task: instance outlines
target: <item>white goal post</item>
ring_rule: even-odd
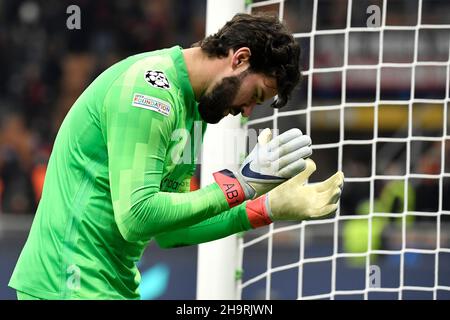
[[[271,11],[285,21],[302,47],[303,82],[295,91],[287,106],[279,110],[271,110],[267,105],[258,109],[246,123],[229,116],[218,125],[209,126],[204,140],[201,178],[202,186],[212,182],[212,172],[223,169],[226,161],[217,155],[236,152],[236,146],[224,144],[224,130],[272,128],[280,133],[296,125],[313,138],[313,156],[318,168],[311,182],[320,181],[338,170],[343,170],[346,177],[340,207],[334,218],[298,223],[275,223],[267,227],[250,231],[240,238],[233,236],[199,246],[197,282],[197,299],[450,299],[450,196],[450,159],[449,109],[450,101],[450,6],[443,1],[414,0],[364,0],[360,1],[294,0],[240,1],[207,0],[207,34],[213,33],[237,12]]]
[[[232,299],[236,298],[236,290],[235,271],[237,267],[238,247],[237,237],[234,235],[223,239],[200,245],[198,251],[197,284],[197,299]],[[226,130],[240,129],[240,120],[236,117],[228,116],[216,125],[209,125],[204,137],[202,157],[201,176],[201,185],[204,186],[214,182],[212,173],[227,168],[233,170],[238,169],[238,163],[234,164],[235,168],[231,167],[233,164],[227,163],[226,155],[231,154],[236,152],[236,146],[232,144],[227,144]],[[214,33],[237,13],[245,11],[245,3],[241,0],[232,0],[228,1],[218,0],[207,0],[206,35]]]

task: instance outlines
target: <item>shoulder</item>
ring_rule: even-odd
[[[180,85],[178,80],[176,66],[171,56],[171,48],[137,55],[127,58],[134,62],[128,67],[124,74],[124,79],[136,82],[135,85],[139,85],[155,92],[163,94],[170,94],[177,97]]]
[[[106,106],[118,103],[120,112],[129,106],[155,111],[165,116],[174,117],[179,111],[180,99],[179,90],[179,86],[175,68],[170,55],[162,54],[146,53],[127,58],[126,68],[123,68],[121,73],[111,80],[109,89],[104,102]]]
[[[129,90],[134,103],[150,102],[155,103],[159,101],[163,104],[168,104],[172,107],[169,109],[176,109],[179,105],[183,103],[180,93],[180,85],[178,80],[176,67],[167,49],[146,54],[142,54],[130,57],[133,61],[124,72],[116,81],[114,85],[123,87],[123,90]]]

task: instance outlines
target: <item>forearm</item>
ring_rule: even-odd
[[[194,225],[229,209],[229,206],[222,191],[217,184],[212,184],[195,192],[179,193],[158,192],[146,197],[136,197],[140,200],[131,204],[130,207],[116,208],[117,213],[116,218],[120,230],[125,239],[132,241],[148,240],[158,234]]]
[[[199,244],[223,238],[236,233],[246,231],[272,222],[270,220],[260,221],[254,216],[255,206],[259,204],[259,201],[248,201],[223,212],[213,217],[192,226],[160,234],[155,237],[156,241],[161,248],[169,248]]]
[[[251,226],[247,217],[245,207],[245,203],[242,204],[213,217],[192,226],[157,235],[155,239],[161,248],[169,248],[192,245],[198,244],[215,240],[226,237],[233,234],[251,229]]]

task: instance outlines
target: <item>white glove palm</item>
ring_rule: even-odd
[[[272,130],[265,128],[258,137],[258,143],[246,159],[239,170],[235,175],[243,187],[247,199],[252,199],[264,194],[287,180],[303,171],[306,166],[304,159],[312,155],[311,140],[309,136],[305,135],[298,129],[292,129],[272,139]]]
[[[337,203],[340,197],[342,191],[344,176],[341,170],[325,181],[316,184],[304,185],[311,174],[316,170],[316,166],[313,160],[307,158],[306,163],[306,167],[301,173],[270,191],[267,196],[266,203],[269,215],[272,221],[279,220],[293,220],[298,221],[317,218],[322,218],[333,213],[337,210]]]

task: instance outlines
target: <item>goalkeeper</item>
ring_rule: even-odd
[[[316,167],[310,158],[312,141],[298,129],[292,129],[272,139],[270,130],[263,131],[255,148],[238,171],[223,170],[214,174],[215,183],[189,193],[189,182],[195,168],[193,151],[191,164],[177,163],[191,145],[174,133],[184,130],[193,135],[195,122],[200,122],[204,133],[207,123],[216,123],[228,114],[248,116],[256,105],[277,96],[273,106],[279,108],[286,104],[288,97],[300,78],[299,62],[300,48],[283,24],[273,17],[238,14],[217,33],[184,50],[177,47],[131,56],[106,70],[86,89],[72,107],[59,130],[49,162],[42,197],[28,239],[18,261],[9,285],[16,290],[19,299],[139,299],[140,276],[136,264],[152,239],[165,248],[202,243],[282,220],[299,221],[329,215],[336,210],[344,178],[340,172],[324,182],[313,185],[304,184]]]

